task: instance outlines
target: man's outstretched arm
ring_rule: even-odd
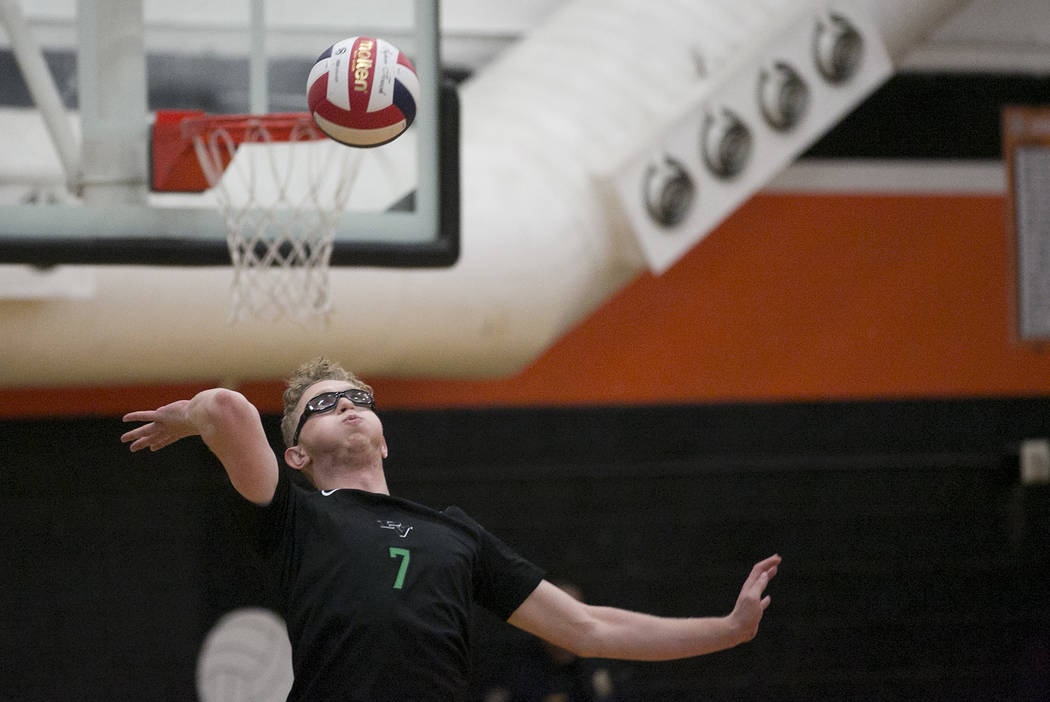
[[[272,499],[278,480],[278,463],[264,431],[258,411],[243,395],[231,390],[217,388],[199,393],[191,399],[178,401],[153,410],[131,412],[124,416],[124,422],[145,422],[145,424],[122,434],[121,441],[129,444],[132,452],[148,448],[154,452],[188,436],[198,435],[222,463],[234,487],[243,497],[257,504],[267,504]]]
[[[697,656],[729,648],[753,639],[757,633],[761,618],[771,599],[764,590],[776,573],[781,560],[780,556],[772,556],[755,565],[745,582],[732,612],[724,617],[690,618],[665,618],[620,609],[588,605],[578,601],[545,580],[507,620],[515,626],[584,657],[656,661]]]

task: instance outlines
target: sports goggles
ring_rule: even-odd
[[[292,445],[298,444],[299,435],[304,424],[310,416],[330,411],[336,407],[340,398],[344,397],[356,406],[365,407],[373,411],[375,410],[374,399],[370,392],[355,388],[345,390],[326,392],[319,394],[308,401],[301,416],[294,434]]]

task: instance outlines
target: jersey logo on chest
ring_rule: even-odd
[[[391,520],[377,520],[377,524],[383,529],[393,530],[397,532],[400,538],[406,538],[408,534],[413,528],[412,526],[406,526],[400,522],[395,522]]]

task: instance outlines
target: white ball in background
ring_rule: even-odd
[[[270,610],[258,608],[244,608],[232,611],[220,618],[205,638],[198,657],[197,670],[197,690],[201,702],[284,702],[291,688],[293,677],[291,658],[291,648],[283,620]]]

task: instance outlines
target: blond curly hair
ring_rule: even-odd
[[[347,381],[351,386],[373,393],[372,388],[353,373],[348,371],[339,364],[323,356],[300,365],[286,381],[286,388],[283,394],[283,413],[281,423],[281,431],[284,442],[287,447],[291,446],[299,419],[296,408],[302,396],[309,387],[318,382],[329,380]]]

